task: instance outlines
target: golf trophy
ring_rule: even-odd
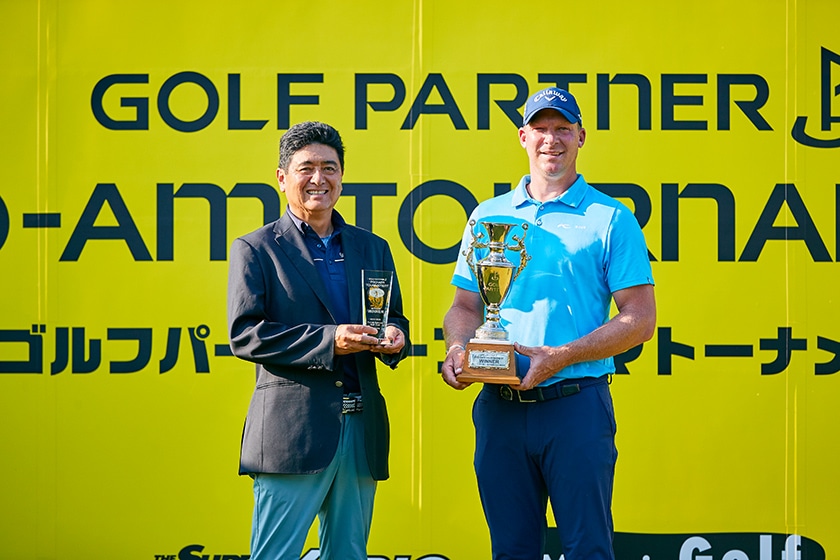
[[[491,222],[480,222],[488,236],[487,242],[482,241],[486,235],[482,232],[476,234],[474,228],[476,220],[470,220],[472,240],[468,248],[463,252],[467,263],[477,279],[480,296],[485,306],[485,322],[476,331],[475,335],[466,346],[466,356],[462,372],[458,376],[458,381],[477,382],[500,384],[516,384],[520,382],[516,374],[513,343],[508,340],[508,333],[500,323],[500,306],[507,295],[513,282],[525,267],[530,257],[525,250],[524,241],[528,226],[526,222],[521,225],[523,231],[521,237],[515,235],[511,236],[513,244],[508,245],[506,239],[515,224]],[[515,265],[506,258],[505,250],[519,253],[519,264]],[[488,248],[490,253],[475,263],[475,251]]]
[[[382,345],[390,342],[384,333],[387,325],[393,277],[393,271],[367,270],[362,269],[362,292],[363,324],[375,328],[379,331],[374,335]]]

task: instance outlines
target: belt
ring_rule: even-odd
[[[361,395],[357,394],[353,394],[349,395],[344,395],[342,402],[342,412],[343,414],[359,412],[363,411],[363,403]]]
[[[498,387],[498,394],[501,399],[508,401],[516,401],[524,403],[535,402],[541,402],[574,395],[578,393],[584,388],[595,385],[604,384],[608,383],[609,379],[609,375],[605,375],[598,377],[587,377],[562,381],[543,387],[537,387],[529,390],[521,391],[514,390],[507,385],[502,385]]]

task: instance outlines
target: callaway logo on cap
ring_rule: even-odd
[[[559,111],[568,120],[572,123],[581,123],[582,121],[579,108],[575,99],[568,91],[558,88],[547,88],[535,94],[527,100],[525,107],[525,112],[523,120],[523,126],[527,124],[539,110],[550,108]]]

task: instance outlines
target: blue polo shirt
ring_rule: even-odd
[[[301,220],[288,209],[289,214],[303,236],[306,245],[332,305],[332,311],[337,324],[351,324],[349,293],[341,235],[346,223],[338,211],[333,211],[332,216],[333,233],[328,237],[322,238],[306,223]],[[336,356],[337,365],[343,372],[345,393],[361,392],[355,358],[351,355]]]
[[[509,340],[528,346],[558,346],[582,337],[608,321],[613,292],[633,286],[654,283],[644,235],[633,213],[623,204],[593,188],[579,175],[571,187],[554,200],[541,202],[532,199],[526,188],[531,176],[525,175],[513,191],[480,203],[469,218],[476,221],[475,232],[484,232],[483,242],[487,240],[487,233],[481,225],[481,221],[495,221],[515,224],[508,236],[507,245],[513,244],[511,237],[522,234],[521,223],[529,225],[523,242],[531,259],[515,281],[501,307],[501,323],[509,333]],[[560,380],[614,373],[613,358],[570,365],[541,384],[545,386]],[[472,240],[469,223],[465,230],[452,282],[457,288],[478,292],[477,282],[463,254]],[[517,354],[518,375],[524,376],[527,371],[528,359]],[[506,251],[506,258],[518,266],[520,260],[518,252]],[[476,250],[475,262],[485,256],[490,250]]]

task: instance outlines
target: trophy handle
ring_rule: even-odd
[[[472,239],[468,247],[462,253],[466,258],[466,263],[472,271],[476,278],[478,278],[479,273],[474,260],[474,249],[483,249],[488,247],[487,243],[483,243],[479,241],[484,237],[484,232],[475,233],[474,228],[476,222],[474,219],[469,221],[470,231]]]
[[[526,252],[524,242],[527,233],[528,225],[527,223],[522,223],[521,225],[523,232],[521,236],[513,235],[512,240],[516,243],[511,245],[506,246],[506,249],[512,251],[518,251],[520,254],[520,262],[511,280],[515,280],[525,267],[527,263],[532,257]]]

